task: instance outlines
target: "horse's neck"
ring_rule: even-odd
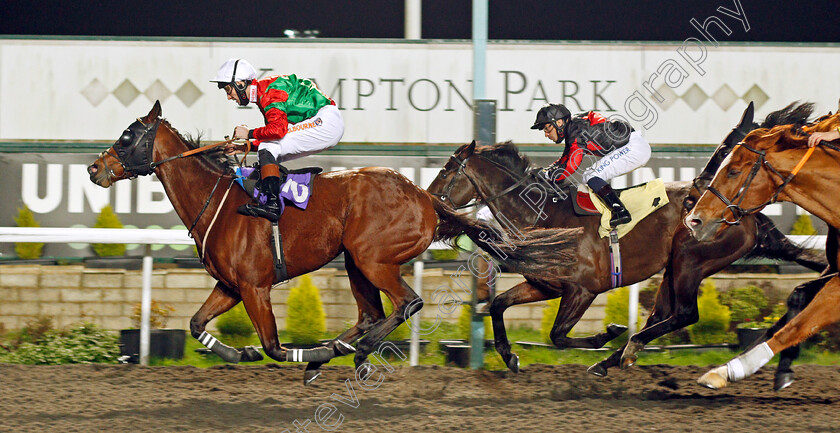
[[[570,206],[566,206],[565,200],[570,199],[565,195],[560,195],[549,186],[543,183],[534,183],[526,182],[503,195],[499,196],[502,192],[514,184],[515,180],[501,173],[497,176],[493,176],[494,180],[479,186],[482,199],[497,197],[487,203],[496,217],[500,219],[500,214],[515,227],[542,226],[548,221],[568,220],[574,216]],[[544,214],[546,218],[538,218],[538,214]],[[558,217],[559,213],[564,215]]]
[[[198,156],[174,159],[161,165],[155,171],[166,192],[176,212],[185,225],[189,228],[198,217],[204,205],[213,193],[213,199],[204,214],[214,214],[220,202],[222,196],[226,193],[230,183],[229,179],[223,179],[219,181],[220,173],[214,173],[202,164]],[[177,144],[172,144],[170,139],[170,144],[166,146],[155,145],[155,160],[159,161],[189,150],[186,145],[177,140]],[[208,227],[210,219],[201,214],[201,219],[192,233],[197,237],[202,236]],[[213,192],[218,180],[218,185]]]

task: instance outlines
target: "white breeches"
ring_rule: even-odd
[[[614,150],[607,154],[590,167],[584,171],[582,180],[584,184],[590,179],[594,177],[598,177],[608,182],[613,178],[628,173],[637,168],[644,166],[651,156],[651,149],[649,144],[644,138],[639,131],[633,131],[630,135],[628,143],[624,146]]]
[[[286,135],[281,139],[261,142],[259,148],[268,150],[279,162],[283,162],[299,158],[320,152],[336,145],[344,134],[344,122],[341,114],[337,107],[332,105],[328,105],[323,107],[312,117],[301,122],[289,125]]]

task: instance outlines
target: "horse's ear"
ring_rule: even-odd
[[[748,106],[745,110],[739,123],[737,127],[739,129],[749,128],[752,124],[754,119],[754,103],[751,101]]]
[[[465,150],[465,155],[472,155],[474,152],[476,146],[476,142],[474,139],[470,144]]]
[[[150,111],[144,120],[148,122],[153,120],[156,119],[161,116],[162,110],[159,100],[156,100],[155,103]]]

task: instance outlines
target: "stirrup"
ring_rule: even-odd
[[[247,216],[251,216],[264,218],[272,222],[276,222],[279,220],[279,216],[277,212],[268,207],[263,207],[258,205],[247,204],[240,206],[237,210],[239,213]]]
[[[611,227],[616,227],[619,225],[626,224],[632,221],[632,217],[626,209],[620,209],[624,211],[619,213],[618,209],[613,208],[611,212],[611,218],[609,223]]]

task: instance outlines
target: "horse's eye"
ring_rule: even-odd
[[[738,177],[741,173],[741,171],[740,170],[732,169],[727,173],[728,178],[734,178]]]
[[[131,131],[129,130],[125,130],[121,137],[119,139],[118,143],[122,146],[128,146],[132,143],[133,139],[133,135]]]

